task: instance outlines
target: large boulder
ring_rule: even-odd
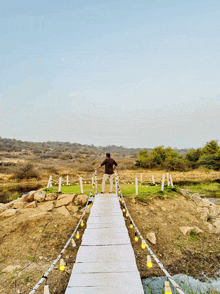
[[[2,219],[10,217],[16,214],[17,210],[15,209],[9,209],[5,210],[1,215],[0,213],[0,219]]]
[[[57,195],[54,193],[48,193],[47,195],[46,193],[46,197],[45,200],[48,201],[52,201],[57,199]]]
[[[66,194],[65,197],[61,198],[62,199],[57,200],[56,206],[55,207],[57,208],[63,206],[65,206],[72,202],[74,198],[74,195],[70,194],[72,195]]]
[[[197,210],[200,216],[200,220],[201,219],[205,221],[207,221],[209,217],[209,209],[206,207],[198,207]]]
[[[81,194],[79,195],[75,198],[74,203],[77,205],[85,205],[87,202],[89,197],[88,196],[84,194]]]
[[[44,211],[52,211],[54,207],[55,203],[54,205],[54,201],[50,201],[42,203],[39,205],[39,207],[40,209]]]
[[[64,206],[57,208],[56,211],[65,216],[70,216],[70,212],[67,210],[65,206]]]
[[[33,201],[29,203],[24,207],[27,208],[36,208],[37,206],[36,202],[34,201]]]
[[[35,191],[32,191],[28,192],[29,193],[23,195],[21,198],[23,200],[27,202],[32,202],[34,199],[34,194],[37,192]]]
[[[67,206],[66,207],[68,210],[74,213],[78,211],[78,206],[76,206],[71,203],[72,204],[70,204]]]
[[[59,200],[68,196],[71,194],[62,194],[58,196],[57,200]],[[72,198],[74,198],[76,194],[74,193],[70,195],[72,196],[74,197]]]
[[[23,208],[25,206],[26,206],[27,203],[23,201],[18,201],[14,203],[13,206],[14,209]]]
[[[43,191],[37,191],[34,195],[34,200],[40,202],[41,202],[45,201],[46,195],[47,194]]]

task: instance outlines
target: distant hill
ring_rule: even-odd
[[[107,152],[119,154],[117,155],[121,156],[125,156],[130,155],[137,156],[140,150],[144,149],[146,148],[127,148],[122,146],[118,146],[112,145],[103,147],[99,146],[89,145],[76,143],[64,142],[55,141],[55,142],[50,141],[46,142],[37,142],[23,141],[14,139],[0,138],[0,152],[25,152],[39,154],[45,154],[45,153],[49,154],[64,153],[62,152],[74,154],[77,157],[83,154],[87,154],[102,155]],[[187,153],[190,149],[179,149],[175,148],[174,150],[180,153],[181,155]],[[149,148],[149,151],[153,150],[153,148]]]

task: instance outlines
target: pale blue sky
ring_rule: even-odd
[[[0,136],[22,140],[39,141],[55,140],[100,145],[114,144],[129,147],[154,147],[160,145],[182,148],[203,146],[207,140],[220,139],[220,52],[220,1],[170,1],[128,1],[87,1],[9,0],[1,3],[0,25]]]

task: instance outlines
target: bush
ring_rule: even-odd
[[[25,163],[27,164],[20,166],[22,167],[17,168],[17,169],[14,173],[14,177],[18,179],[18,180],[34,178],[38,178],[39,175],[38,174],[34,169],[34,166],[30,163]]]
[[[63,155],[59,156],[59,159],[66,160],[72,159],[73,158],[71,154],[61,154]]]

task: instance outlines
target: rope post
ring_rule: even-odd
[[[59,182],[58,193],[62,192],[61,191],[61,189],[62,177],[59,178]]]
[[[48,181],[47,188],[47,189],[53,185],[51,185],[52,177],[53,176],[50,176]]]
[[[165,175],[163,175],[162,180],[161,187],[161,191],[164,191],[164,187],[165,179]]]
[[[172,177],[170,174],[170,181],[172,188],[174,187]]]
[[[82,177],[80,177],[80,189],[82,195],[83,193],[83,184]]]
[[[138,195],[138,180],[139,179],[135,178],[135,183],[136,191],[136,195]]]
[[[169,175],[168,171],[167,174],[167,185],[170,186]]]
[[[69,184],[69,176],[67,174],[66,183],[68,187]]]
[[[115,176],[115,187],[116,195],[118,192],[117,181],[118,179],[116,173]]]
[[[46,285],[44,287],[44,294],[50,294],[49,291],[49,287],[50,286]]]
[[[152,176],[152,181],[155,186],[155,180],[153,174]]]
[[[97,170],[95,170],[95,194],[97,194]]]

